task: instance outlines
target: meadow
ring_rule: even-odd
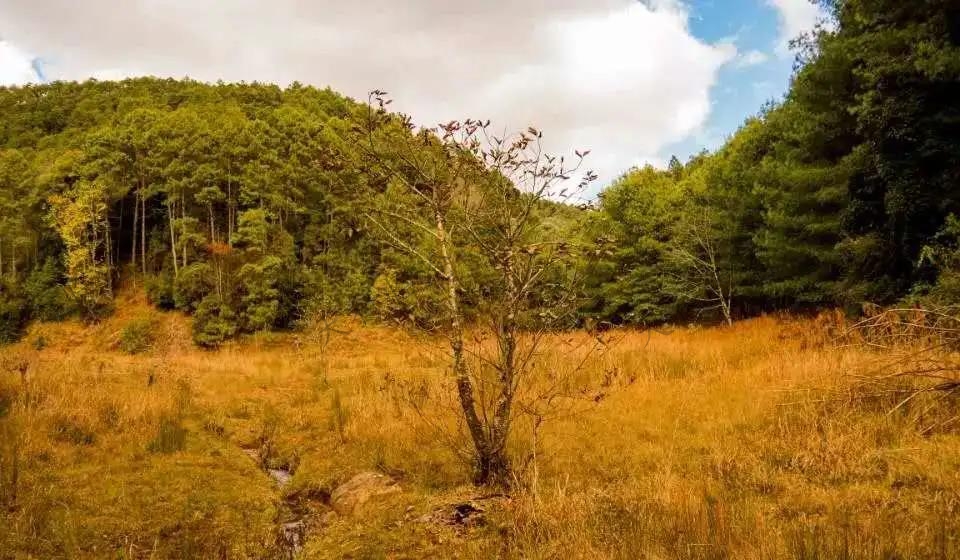
[[[605,379],[603,392],[563,408],[537,426],[520,421],[515,432],[516,485],[505,493],[474,487],[458,449],[457,419],[451,410],[443,342],[391,327],[342,318],[328,345],[308,332],[252,336],[210,352],[191,345],[188,317],[154,311],[141,301],[123,301],[116,315],[93,327],[74,322],[34,324],[20,343],[0,349],[0,558],[478,558],[820,559],[957,558],[960,554],[960,439],[952,423],[931,424],[918,416],[919,402],[896,408],[898,397],[863,390],[858,379],[886,357],[862,345],[837,343],[842,320],[829,313],[818,318],[762,317],[722,327],[614,332],[604,350],[591,354],[580,374]],[[343,514],[331,510],[331,493],[361,471],[381,473],[399,486]],[[552,336],[538,367],[563,368],[592,335],[575,331]],[[285,544],[284,528],[296,521],[304,535],[296,550]],[[922,410],[927,416],[957,411],[952,396]],[[466,521],[454,514],[466,503],[474,513]]]

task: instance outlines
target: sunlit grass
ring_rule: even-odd
[[[191,348],[185,318],[159,314],[151,348],[137,356],[124,353],[116,341],[127,321],[142,320],[144,309],[128,302],[130,310],[94,328],[76,324],[36,325],[23,343],[0,350],[5,367],[0,377],[0,483],[10,489],[13,464],[17,471],[14,492],[0,492],[0,557],[261,558],[275,556],[280,503],[283,496],[323,496],[358,471],[377,470],[398,478],[405,491],[376,502],[357,518],[328,517],[311,534],[303,557],[734,558],[950,558],[960,554],[960,438],[950,431],[921,435],[908,414],[888,414],[890,408],[831,398],[851,385],[849,374],[877,357],[857,348],[834,348],[824,330],[830,321],[760,318],[722,329],[680,329],[661,333],[619,332],[612,347],[594,356],[580,375],[614,378],[600,399],[588,399],[543,424],[537,432],[536,464],[530,461],[533,438],[530,422],[519,421],[514,442],[520,480],[510,499],[490,509],[486,526],[455,529],[416,521],[431,510],[484,493],[469,485],[469,470],[451,444],[457,434],[441,342],[346,318],[323,358],[297,334],[262,336],[212,353]],[[585,332],[552,338],[538,369],[563,368],[572,347],[587,348]],[[260,467],[293,470],[292,483],[280,491]],[[11,365],[29,363],[25,382]]]

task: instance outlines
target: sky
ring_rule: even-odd
[[[133,0],[0,0],[0,86],[57,80],[114,79],[145,75],[216,81],[259,81],[287,85],[294,81],[336,90],[362,101],[373,88],[389,91],[394,107],[427,124],[471,117],[492,120],[496,129],[508,132],[534,126],[543,131],[546,148],[556,154],[570,154],[576,149],[591,151],[587,165],[600,174],[599,185],[606,185],[632,166],[663,165],[675,154],[683,160],[704,149],[715,149],[768,100],[781,98],[788,86],[793,62],[788,39],[813,28],[820,14],[810,0],[490,0],[475,2],[440,0]]]

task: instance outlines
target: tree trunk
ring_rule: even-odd
[[[111,230],[112,226],[109,219],[109,209],[104,221],[105,236],[104,241],[105,245],[107,270],[106,273],[106,286],[107,292],[112,298],[113,276],[113,267],[112,234]]]
[[[119,270],[121,263],[121,252],[122,234],[124,211],[124,203],[125,197],[121,197],[120,201],[119,218],[117,232],[118,232],[116,241],[113,250],[116,256],[116,262]]]
[[[721,308],[722,312],[725,320],[728,326],[732,326],[733,324],[731,308],[731,303],[728,297],[724,296],[722,289],[720,290]]]
[[[497,322],[497,336],[500,356],[499,361],[499,395],[495,405],[490,440],[490,475],[495,483],[509,485],[510,467],[506,452],[506,446],[510,431],[512,407],[516,382],[516,372],[517,323],[514,310],[518,303],[518,293],[514,271],[514,254],[510,249],[504,259],[502,273],[506,289],[506,303],[500,311],[501,316]]]
[[[210,240],[212,244],[216,242],[215,230],[214,213],[213,205],[211,202],[208,206],[210,227]]]
[[[174,226],[174,211],[172,201],[168,198],[167,202],[168,214],[168,219],[171,243],[171,252],[173,263],[175,277],[178,277],[178,258],[176,248],[176,242]]]
[[[450,342],[452,353],[452,367],[457,386],[459,399],[464,416],[474,447],[476,458],[475,483],[484,485],[490,481],[490,447],[477,412],[473,384],[467,371],[464,359],[463,326],[457,290],[457,284],[451,244],[446,232],[443,213],[438,210],[435,214],[438,241],[444,266],[444,273],[447,290],[446,304],[450,317],[451,325]]]
[[[231,181],[228,177],[227,209],[228,245],[232,248],[232,240],[234,225],[234,204],[232,194],[232,186]]]
[[[219,301],[223,301],[223,278],[221,258],[218,256],[214,256],[214,262],[216,266],[217,274],[217,293]]]
[[[142,271],[143,275],[145,276],[147,272],[146,255],[146,195],[142,191],[140,195],[141,205],[141,225],[140,232],[141,240],[140,238],[141,248],[140,255]]]
[[[133,226],[131,244],[131,265],[133,274],[135,275],[137,266],[137,253],[139,218],[140,196],[140,192],[139,189],[135,195],[134,206]]]
[[[113,261],[112,234],[111,232],[112,226],[109,221],[109,217],[108,216],[105,226],[105,239],[106,261],[108,272],[108,276],[112,274]]]
[[[724,294],[723,285],[718,273],[718,267],[712,249],[709,253],[711,269],[716,286],[716,293],[719,299],[720,307],[726,323],[730,326],[733,324],[731,312],[731,304],[729,294]]]
[[[183,193],[181,193],[181,214],[182,224],[181,228],[182,254],[182,263],[183,267],[187,267],[187,244],[183,240],[186,236],[186,232],[185,230],[187,226],[186,217],[186,206]]]

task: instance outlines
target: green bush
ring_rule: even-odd
[[[44,321],[59,321],[76,312],[76,306],[69,296],[64,285],[65,280],[62,267],[59,261],[53,258],[48,258],[42,267],[36,269],[29,275],[24,283],[24,293],[29,303],[30,314],[33,319]]]
[[[214,273],[212,268],[209,264],[202,262],[197,262],[184,267],[173,282],[173,299],[175,307],[182,310],[191,311],[196,310],[202,300],[213,292],[214,286],[213,281]]]
[[[270,329],[277,321],[280,316],[280,303],[281,293],[278,287],[284,271],[283,262],[280,258],[273,256],[268,256],[255,262],[247,263],[240,269],[239,276],[242,284],[241,313],[241,322],[245,332],[253,332]]]
[[[144,352],[150,349],[155,340],[154,335],[157,325],[156,321],[150,317],[143,317],[132,320],[121,330],[119,346],[122,350],[130,354],[136,354]]]
[[[370,299],[374,311],[379,318],[384,320],[399,319],[405,310],[402,284],[398,281],[396,270],[388,269],[378,275],[372,285]]]
[[[215,348],[225,341],[235,336],[237,332],[237,318],[232,309],[215,295],[209,295],[201,301],[194,315],[193,332],[193,340],[197,345],[208,348]]]
[[[13,342],[19,339],[22,334],[28,318],[26,311],[27,307],[27,301],[19,294],[14,290],[8,286],[0,284],[0,343],[6,343]]]
[[[440,288],[421,282],[399,280],[397,271],[393,269],[385,269],[374,281],[370,291],[371,307],[380,319],[414,324],[424,328],[432,328],[443,315],[443,295]]]
[[[145,290],[149,302],[162,309],[170,310],[175,308],[176,304],[174,296],[174,281],[173,276],[169,269],[165,269],[159,275],[149,276],[145,277]]]

